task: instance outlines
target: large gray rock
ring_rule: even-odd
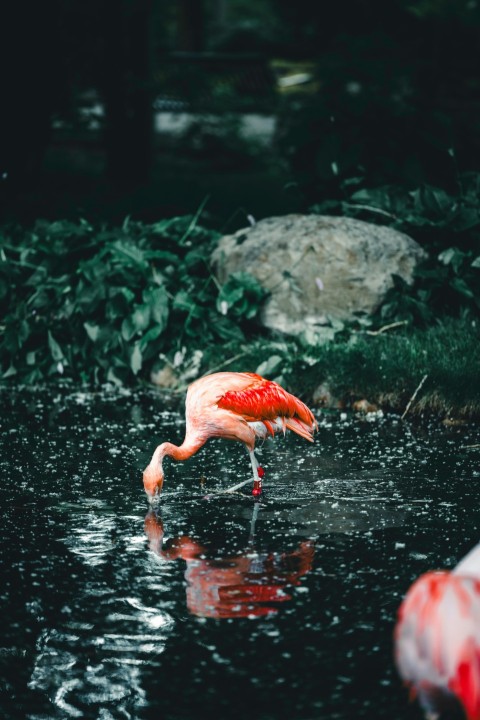
[[[261,319],[266,327],[291,334],[299,334],[325,324],[330,317],[348,321],[358,312],[370,314],[376,310],[393,284],[392,273],[411,283],[415,265],[427,255],[418,244],[408,236],[392,229],[349,218],[311,215],[291,214],[286,216],[267,218],[248,228],[222,238],[212,258],[219,281],[224,283],[232,272],[242,271],[250,273],[271,293],[265,304]]]

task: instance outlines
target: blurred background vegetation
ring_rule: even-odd
[[[307,0],[83,0],[48,0],[41,2],[4,3],[0,12],[2,95],[0,146],[0,197],[2,218],[26,221],[41,218],[75,217],[119,221],[129,214],[147,221],[194,212],[206,196],[214,224],[231,229],[245,224],[245,214],[262,216],[306,209],[312,204],[345,195],[345,188],[393,184],[415,187],[427,182],[456,193],[463,172],[479,170],[480,81],[476,54],[480,39],[480,6],[475,0],[340,0],[335,3],[312,3]]]
[[[480,414],[479,341],[480,283],[480,79],[477,56],[480,43],[480,4],[475,0],[342,0],[333,3],[279,0],[46,0],[42,3],[20,0],[2,5],[0,12],[0,67],[2,92],[0,122],[0,356],[2,377],[35,383],[52,376],[123,383],[172,371],[162,382],[181,386],[197,373],[222,367],[258,369],[313,397],[319,380],[328,380],[329,392],[353,399],[368,392],[398,407],[405,403],[424,374],[430,374],[430,408],[470,416]],[[262,217],[291,212],[342,214],[387,224],[407,232],[427,249],[430,257],[418,268],[413,288],[398,279],[377,314],[349,328],[333,322],[316,348],[266,334],[255,322],[265,294],[249,275],[238,274],[220,288],[208,262],[219,233],[231,232]],[[379,334],[386,323],[396,323],[395,337]]]

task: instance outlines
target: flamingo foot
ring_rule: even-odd
[[[261,482],[256,485],[254,485],[252,492],[253,497],[257,498],[261,496],[262,492]]]
[[[252,491],[253,497],[258,498],[262,493],[262,483],[261,478],[264,476],[265,472],[263,468],[259,466],[257,469],[257,473],[258,479],[254,479],[254,485]]]

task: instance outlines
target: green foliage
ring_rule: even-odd
[[[474,249],[479,226],[472,213],[478,211],[473,196],[467,202],[431,188],[403,195],[388,189],[356,193],[329,210],[384,220],[413,234],[434,233],[430,259],[419,268],[413,288],[398,279],[376,318],[360,318],[352,326],[335,320],[314,334],[293,340],[257,334],[256,317],[266,294],[254,277],[237,271],[220,287],[208,264],[218,234],[197,226],[195,218],[176,218],[149,225],[126,220],[121,228],[94,227],[86,222],[38,222],[32,230],[0,229],[0,369],[3,379],[32,383],[63,377],[92,382],[130,383],[169,365],[175,370],[177,388],[202,373],[221,369],[254,370],[281,383],[309,401],[322,382],[339,399],[369,398],[401,410],[425,373],[429,378],[417,407],[469,417],[480,414],[479,357],[479,294],[480,252]],[[372,328],[401,318],[407,322],[384,333],[372,332]],[[427,329],[411,327],[419,319]],[[458,315],[457,320],[437,316]]]
[[[342,183],[342,198],[335,200],[328,200],[313,206],[312,211],[319,213],[332,212],[384,223],[396,228],[416,235],[421,243],[441,247],[451,242],[452,233],[458,235],[465,245],[472,240],[479,247],[480,231],[480,173],[469,173],[460,177],[457,192],[452,193],[431,185],[424,185],[412,191],[400,186],[383,186],[372,188],[362,187],[356,190],[363,182],[363,178],[359,177],[350,178]]]
[[[446,315],[459,316],[466,313],[475,317],[480,314],[480,173],[471,173],[461,178],[460,188],[457,194],[450,194],[442,189],[427,185],[412,191],[390,186],[371,189],[362,188],[350,194],[346,193],[357,183],[356,178],[344,185],[345,196],[343,200],[325,202],[314,206],[312,210],[318,213],[340,214],[386,224],[407,233],[425,247],[429,254],[428,258],[416,268],[412,287],[398,276],[393,276],[394,283],[377,315],[376,322],[383,323],[398,320],[407,320],[422,324],[431,323],[437,316]]]
[[[240,320],[243,317],[250,319],[254,318],[257,313],[259,305],[265,297],[265,291],[255,278],[249,274],[244,272],[235,272],[230,276],[220,292],[217,301],[217,308],[223,315],[230,311],[232,315]]]
[[[0,236],[0,306],[1,310],[0,345],[1,374],[5,378],[14,377],[32,384],[48,377],[62,375],[98,382],[125,383],[152,370],[159,359],[182,350],[184,343],[201,350],[222,342],[244,340],[243,325],[254,320],[265,293],[253,278],[245,274],[235,274],[222,289],[209,268],[209,258],[218,234],[199,227],[192,218],[176,218],[149,225],[126,220],[121,228],[95,228],[86,222],[38,222],[32,231],[4,230]]]

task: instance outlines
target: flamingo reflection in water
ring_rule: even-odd
[[[187,607],[192,614],[199,617],[221,619],[226,618],[257,617],[277,612],[277,604],[290,600],[291,596],[285,588],[298,585],[301,577],[311,571],[314,555],[314,541],[302,541],[295,551],[283,553],[257,553],[253,546],[253,533],[259,503],[255,503],[250,542],[243,554],[223,557],[208,557],[208,549],[187,536],[182,536],[163,545],[164,530],[161,518],[153,509],[147,513],[144,526],[151,550],[165,560],[183,559],[186,563],[185,577],[187,582]]]
[[[412,696],[417,698],[429,719],[440,718],[465,717],[469,720],[480,720],[480,543],[451,572],[445,571],[429,572],[419,578],[409,590],[400,608],[395,633],[395,647],[397,667],[402,678],[410,688]]]

